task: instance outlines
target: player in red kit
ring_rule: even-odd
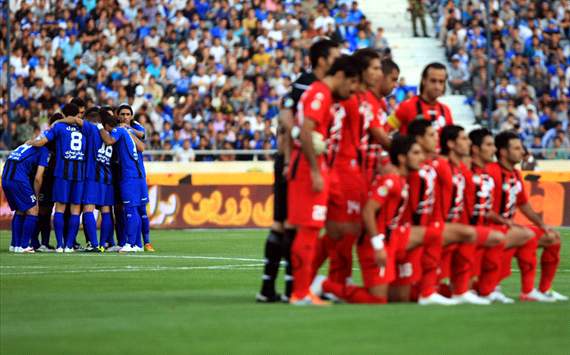
[[[550,289],[560,260],[560,253],[561,241],[559,233],[545,224],[541,217],[533,210],[529,202],[520,173],[515,167],[522,159],[524,150],[521,140],[515,133],[507,131],[499,133],[495,138],[495,144],[497,148],[497,163],[488,164],[487,170],[493,179],[496,187],[494,195],[493,211],[496,216],[505,220],[505,227],[513,226],[512,219],[517,209],[534,224],[526,229],[531,232],[533,236],[524,246],[513,248],[512,252],[506,252],[502,267],[502,278],[509,276],[511,261],[513,254],[517,259],[521,273],[521,301],[530,301],[553,302],[559,300],[569,300],[566,296],[560,294]],[[544,248],[540,259],[541,270],[541,277],[538,290],[533,287],[536,271],[536,247]]]
[[[366,197],[368,184],[365,180],[361,168],[363,158],[361,148],[363,137],[372,134],[387,147],[391,141],[380,125],[380,116],[383,112],[376,97],[370,99],[372,89],[379,87],[378,83],[389,81],[383,79],[383,64],[378,53],[371,49],[360,49],[354,55],[355,60],[359,62],[362,69],[360,74],[361,80],[360,91],[341,103],[336,113],[342,120],[340,127],[334,124],[332,128],[337,128],[337,132],[331,132],[331,138],[336,138],[330,148],[329,162],[332,167],[331,193],[328,205],[326,226],[327,234],[319,239],[314,268],[315,274],[327,256],[330,258],[329,279],[343,284],[351,276],[352,268],[352,248],[356,239],[361,233],[361,209]],[[393,85],[387,85],[393,90]]]
[[[474,272],[477,248],[493,248],[503,244],[505,237],[503,233],[487,228],[470,225],[468,216],[471,191],[471,173],[463,162],[470,152],[470,141],[462,126],[448,125],[441,130],[440,144],[442,157],[437,159],[438,165],[436,169],[440,180],[442,213],[446,223],[443,232],[444,240],[448,241],[451,234],[457,234],[460,229],[470,239],[459,243],[447,243],[443,251],[439,279],[450,278],[453,298],[460,303],[467,303],[483,305],[488,305],[492,301],[480,297],[476,294],[470,291],[470,281]],[[486,271],[483,278],[485,280],[492,278]],[[494,277],[498,278],[497,272]],[[485,287],[488,282],[484,281]]]
[[[469,138],[471,142],[470,172],[466,186],[466,207],[469,224],[477,228],[478,234],[485,233],[492,229],[505,234],[505,243],[489,248],[479,248],[475,262],[475,266],[473,274],[476,279],[475,288],[479,295],[492,302],[503,303],[514,303],[512,299],[504,295],[497,287],[500,280],[501,262],[504,251],[524,245],[532,236],[524,229],[515,225],[508,228],[493,228],[491,225],[495,217],[492,212],[494,192],[497,187],[487,170],[487,164],[493,163],[496,150],[493,135],[489,130],[484,128],[472,130],[469,134]],[[499,220],[499,224],[507,221]]]
[[[396,111],[388,117],[388,124],[394,129],[399,130],[401,134],[407,134],[408,130],[408,126],[414,119],[424,119],[430,122],[439,134],[444,126],[453,124],[451,112],[448,106],[438,101],[438,98],[444,95],[447,79],[447,74],[445,65],[436,62],[430,64],[425,67],[422,73],[420,85],[420,95],[411,98],[401,103]]]
[[[426,228],[426,234],[433,243],[428,243],[409,252],[397,262],[398,277],[391,285],[391,297],[405,302],[410,301],[412,285],[416,285],[419,290],[419,297],[418,302],[423,305],[433,304],[450,305],[458,304],[455,300],[444,297],[436,292],[438,270],[441,257],[443,239],[442,234],[444,223],[438,203],[440,197],[437,182],[437,173],[432,165],[438,142],[437,133],[429,121],[421,119],[412,121],[408,128],[409,135],[415,139],[421,147],[426,159],[418,171],[411,171],[408,176],[409,192],[408,212],[410,216],[412,226],[421,226]]]
[[[293,150],[291,158],[292,162],[289,174],[288,207],[289,222],[297,227],[297,234],[291,250],[294,282],[292,296],[289,303],[296,304],[323,304],[318,298],[311,295],[309,291],[312,275],[312,267],[318,235],[325,222],[327,211],[327,203],[329,195],[329,168],[327,158],[324,153],[331,126],[334,122],[334,102],[349,98],[356,89],[359,82],[358,77],[358,65],[351,56],[342,56],[337,58],[322,81],[315,82],[303,95],[299,103],[297,117],[298,123],[301,127],[299,137],[301,147]]]
[[[367,233],[360,238],[357,247],[358,257],[361,269],[364,287],[338,283],[329,279],[317,278],[313,284],[314,292],[322,291],[332,293],[350,303],[386,303],[388,299],[390,282],[397,278],[396,265],[396,260],[406,254],[407,250],[414,249],[427,242],[424,227],[410,227],[409,222],[405,220],[408,196],[408,185],[406,179],[407,173],[418,169],[424,157],[421,147],[410,137],[398,137],[394,140],[390,149],[390,160],[397,168],[396,172],[376,177],[368,193],[368,199],[363,211],[363,216],[366,227]]]

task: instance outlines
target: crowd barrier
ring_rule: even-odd
[[[148,169],[149,197],[148,213],[152,228],[163,229],[216,228],[267,228],[272,224],[273,204],[273,174],[269,171],[272,165],[268,162],[260,162],[252,168],[250,164],[210,164],[210,169],[202,169],[193,164],[193,169],[172,171],[170,164]],[[526,189],[532,206],[544,219],[547,224],[554,226],[570,226],[570,172],[542,172],[523,172]],[[10,229],[11,212],[3,193],[0,193],[0,229]],[[523,216],[517,213],[516,222],[523,224],[528,223]]]

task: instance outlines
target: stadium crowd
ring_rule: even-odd
[[[2,123],[0,127],[0,149],[13,149],[45,129],[50,115],[73,97],[80,97],[90,106],[94,103],[116,107],[121,103],[130,103],[135,112],[135,119],[146,128],[148,148],[156,150],[177,151],[176,155],[167,154],[157,159],[210,160],[211,156],[194,156],[193,149],[271,149],[276,147],[276,118],[281,99],[305,68],[309,68],[308,49],[315,36],[326,36],[344,42],[345,52],[371,46],[380,50],[390,51],[382,29],[373,30],[355,1],[326,2],[289,0],[285,1],[212,1],[114,0],[67,2],[33,1],[17,1],[12,12],[11,47],[12,84],[11,95],[12,121],[8,122],[6,105],[2,105]],[[6,57],[1,58],[2,101],[6,102]],[[6,53],[5,39],[0,44],[1,53]],[[2,39],[6,37],[7,27],[2,26]],[[235,156],[227,155],[220,159],[231,160]]]
[[[491,1],[490,12],[492,20],[490,24],[491,40],[486,37],[484,1],[433,1],[437,34],[452,65],[449,74],[449,85],[453,91],[469,96],[479,120],[487,119],[486,108],[491,104],[493,124],[496,130],[516,129],[527,146],[540,150],[539,157],[564,159],[569,157],[567,152],[556,151],[551,148],[570,148],[568,120],[568,106],[570,95],[570,2],[565,0],[555,1]],[[491,102],[487,102],[486,84],[488,77],[488,62],[491,68],[494,87]],[[491,41],[491,57],[487,58],[487,41]]]

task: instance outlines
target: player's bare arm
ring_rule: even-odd
[[[314,191],[318,192],[322,191],[324,183],[321,175],[317,160],[317,156],[313,142],[313,134],[315,126],[315,122],[310,119],[305,119],[301,128],[299,139],[300,139],[302,151],[310,165],[311,173],[312,186]]]
[[[362,213],[363,221],[365,225],[366,230],[371,239],[373,237],[373,245],[375,250],[375,254],[376,262],[379,266],[386,266],[387,254],[383,247],[383,243],[382,237],[379,237],[379,235],[376,224],[376,217],[377,213],[381,206],[378,202],[370,198],[366,203]],[[382,241],[382,245],[378,245],[378,242],[375,245],[374,241],[378,241]],[[375,240],[374,238],[380,238]]]

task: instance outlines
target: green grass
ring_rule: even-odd
[[[376,306],[339,305],[323,308],[306,308],[283,305],[259,305],[252,300],[260,285],[262,248],[266,231],[177,231],[152,233],[158,253],[131,256],[79,254],[67,255],[8,255],[9,231],[0,231],[0,354],[116,354],[265,353],[438,354],[570,354],[570,303],[497,305],[492,306],[422,307],[413,304]],[[563,257],[554,287],[561,293],[570,294],[570,251],[563,247]],[[518,295],[518,272],[503,284],[506,294]],[[565,231],[563,239],[570,243],[570,231]],[[359,283],[359,273],[355,272],[355,279]]]

